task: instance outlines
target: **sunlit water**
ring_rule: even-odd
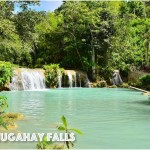
[[[57,129],[55,128],[61,120],[61,116],[65,115],[71,127],[74,127],[81,130],[85,134],[82,136],[77,136],[77,140],[75,144],[77,148],[85,148],[83,149],[92,148],[150,148],[150,144],[149,140],[150,136],[150,106],[148,101],[148,97],[141,94],[141,92],[137,92],[132,90],[124,89],[110,89],[104,88],[100,89],[84,88],[75,88],[73,89],[70,88],[66,89],[53,89],[42,91],[18,91],[6,92],[0,93],[8,97],[9,105],[9,110],[12,112],[21,112],[26,116],[26,120],[17,122],[19,128],[14,132],[23,132],[30,133],[34,132],[38,133],[47,132],[53,132]],[[35,148],[36,143],[4,143],[0,142],[0,148]]]

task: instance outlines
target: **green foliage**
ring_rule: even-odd
[[[145,75],[141,77],[140,78],[139,80],[143,83],[142,84],[146,86],[150,85],[150,75]]]
[[[144,76],[139,77],[135,83],[130,83],[130,85],[138,87],[146,90],[150,91],[150,75],[148,74],[146,75],[142,75]]]
[[[6,85],[7,84],[10,82],[10,79],[12,75],[12,71],[13,65],[11,63],[7,62],[0,61],[0,90],[2,90]]]
[[[19,39],[19,35],[16,33],[15,24],[10,20],[2,18],[0,18],[0,23],[1,21],[0,28],[0,34],[1,32],[0,37],[0,60],[5,61],[9,61],[13,63],[13,62],[18,63],[19,61],[20,56],[22,49],[21,40]]]
[[[46,136],[44,136],[43,141],[41,141],[39,140],[36,146],[37,149],[53,149],[52,143],[53,145],[52,141],[48,141]]]
[[[124,83],[122,84],[118,87],[127,88],[129,87],[128,83]]]
[[[142,1],[128,1],[130,2],[122,1],[111,2],[107,1],[92,1],[88,2],[84,1],[80,2],[72,1],[65,1],[58,9],[53,12],[34,11],[30,6],[39,4],[39,0],[35,2],[31,1],[0,1],[0,59],[2,61],[7,61],[24,66],[35,67],[41,67],[45,64],[50,64],[52,63],[59,64],[63,67],[69,69],[83,70],[87,72],[89,77],[93,78],[94,83],[96,80],[96,75],[100,75],[108,79],[112,70],[117,69],[127,72],[130,70],[131,66],[139,67],[150,66],[150,38],[150,3]],[[15,4],[21,8],[19,12],[14,13]],[[56,83],[52,83],[52,86],[56,86]]]
[[[4,113],[6,109],[7,107],[8,109],[7,98],[4,96],[0,96],[0,114]]]
[[[79,130],[74,128],[69,128],[68,125],[66,118],[64,116],[62,116],[62,123],[63,125],[61,125],[57,127],[59,131],[64,131],[65,133],[69,133],[69,132],[75,132],[79,134],[82,135],[83,133]],[[74,147],[74,144],[71,141],[69,142],[69,141],[65,141],[64,145],[65,144],[65,146],[69,149],[69,148]],[[68,135],[69,136],[69,135]],[[69,137],[68,137],[69,138]]]
[[[43,141],[38,141],[37,145],[36,146],[37,149],[63,149],[64,148],[62,144],[54,143],[52,141],[48,141],[46,136],[45,135]]]
[[[2,117],[0,115],[0,126],[1,126],[7,130],[7,126]]]
[[[150,90],[150,75],[148,74],[149,75],[145,75],[139,78],[140,83],[139,84],[139,85],[147,90]]]
[[[0,126],[1,126],[6,129],[7,129],[6,121],[5,123],[2,115],[5,111],[8,106],[7,102],[7,98],[4,96],[0,96]]]
[[[38,24],[35,26],[35,30],[38,35],[38,40],[39,38],[37,45],[35,60],[35,66],[37,63],[40,67],[42,64],[59,63],[57,62],[61,63],[63,56],[65,52],[62,53],[63,49],[62,41],[64,34],[63,36],[62,25],[63,20],[62,19],[62,15],[57,15],[54,13],[52,13],[48,12],[46,16],[43,20],[43,21]]]
[[[46,136],[45,135],[43,141],[41,141],[39,140],[36,146],[37,149],[63,149],[67,148],[69,149],[73,147],[75,145],[71,142],[65,141],[64,144],[55,143],[51,141],[48,141]],[[62,125],[61,125],[56,128],[60,131],[64,131],[66,133],[75,132],[81,135],[83,134],[80,130],[73,128],[68,128],[68,124],[66,119],[63,115],[61,119],[62,121]],[[69,137],[68,138],[69,140]]]
[[[9,2],[10,1],[1,1],[0,4],[0,23],[1,21],[0,28],[0,60],[3,61],[9,61],[12,63],[23,65],[30,65],[30,67],[33,61],[34,63],[34,54],[37,48],[36,44],[38,35],[36,34],[34,29],[35,25],[39,23],[42,19],[43,18],[45,13],[43,12],[38,12],[31,9],[27,6],[39,4],[39,2],[38,1],[34,2],[13,1]],[[21,8],[19,12],[15,13],[14,12],[16,11],[15,8],[16,5]],[[31,59],[32,56],[32,61]]]
[[[125,16],[123,17],[125,18],[119,19],[116,23],[116,27],[118,27],[118,29],[117,29],[114,37],[111,39],[112,45],[110,49],[112,55],[111,56],[109,62],[109,67],[110,65],[113,69],[116,68],[120,69],[124,71],[129,71],[129,68],[132,66],[142,66],[148,64],[149,60],[148,55],[149,55],[148,44],[148,36],[148,29],[150,26],[150,19],[137,18],[136,16],[129,14]],[[143,44],[144,42],[145,44],[145,45]],[[121,29],[120,27],[121,25]]]
[[[64,70],[63,68],[60,68],[58,64],[53,64],[49,65],[44,65],[44,67],[43,67],[45,71],[46,84],[48,88],[49,87],[56,88],[58,85],[58,76],[61,76],[62,78],[62,74]]]
[[[107,78],[112,70],[116,69],[120,69],[127,72],[130,70],[130,66],[141,66],[149,64],[149,29],[150,21],[148,17],[144,17],[149,13],[145,10],[149,7],[148,3],[140,2],[99,2],[93,1],[95,2],[64,2],[59,9],[52,13],[47,14],[46,20],[35,27],[40,36],[40,41],[38,45],[39,46],[38,57],[45,57],[40,61],[44,63],[49,62],[60,63],[64,68],[73,69],[78,69],[83,70],[88,72],[90,76],[94,78],[94,74],[99,74]]]

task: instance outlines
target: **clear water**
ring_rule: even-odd
[[[150,148],[150,144],[149,140],[150,134],[150,104],[148,101],[148,97],[143,95],[139,92],[127,89],[110,89],[104,88],[100,89],[84,88],[71,88],[65,89],[53,89],[42,91],[18,91],[6,92],[0,93],[7,96],[9,100],[9,107],[10,111],[15,112],[20,112],[24,114],[27,118],[26,120],[18,122],[19,128],[14,132],[34,132],[38,133],[45,132],[54,132],[56,127],[60,121],[62,115],[65,115],[71,127],[79,128],[84,134],[83,136],[77,136],[77,140],[75,144],[77,149],[78,148],[86,149],[91,148],[118,148],[122,149],[127,148]],[[0,148],[35,148],[36,143],[0,143]]]

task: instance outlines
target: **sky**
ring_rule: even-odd
[[[38,6],[35,6],[31,7],[38,11],[53,11],[59,7],[62,3],[62,1],[43,1],[43,0],[39,3],[42,5]]]
[[[40,6],[31,6],[29,7],[35,9],[33,10],[42,11],[53,11],[59,7],[63,2],[59,0],[58,2],[57,0],[51,1],[47,1],[41,0],[40,2]],[[20,8],[16,6],[15,11],[16,14],[20,9]]]

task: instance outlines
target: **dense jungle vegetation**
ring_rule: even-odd
[[[150,2],[138,1],[126,2],[122,1],[112,2],[100,2],[96,1],[90,2],[64,2],[58,9],[53,12],[36,11],[30,8],[31,5],[39,5],[39,2],[25,1],[16,2],[12,1],[0,1],[0,61],[8,61],[14,64],[21,66],[34,68],[53,63],[57,64],[66,69],[74,69],[86,71],[91,79],[95,79],[98,74],[106,78],[107,78],[109,73],[114,69],[118,69],[125,73],[127,73],[131,68],[142,69],[147,69],[150,65]],[[20,12],[15,12],[15,8],[16,4],[20,8]]]

